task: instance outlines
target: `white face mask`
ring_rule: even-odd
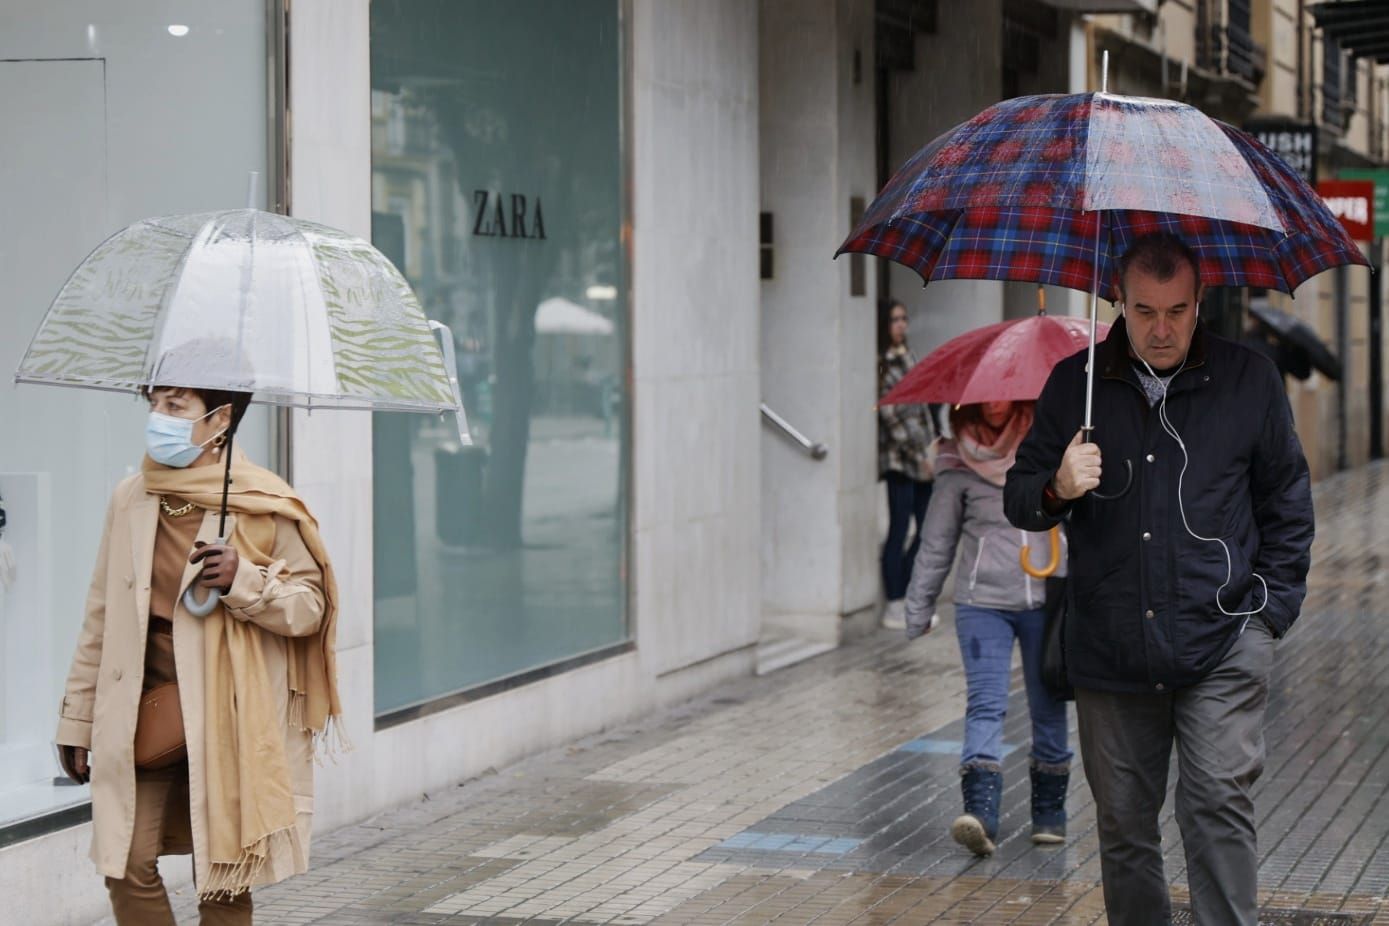
[[[199,444],[194,444],[191,439],[194,425],[227,406],[220,406],[197,419],[185,419],[151,411],[147,422],[146,437],[147,451],[151,459],[164,465],[176,468],[185,468],[193,463],[202,453],[207,444],[226,432],[226,428]]]

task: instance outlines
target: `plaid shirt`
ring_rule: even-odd
[[[889,472],[897,472],[919,481],[929,481],[934,477],[928,456],[928,448],[936,436],[935,429],[928,405],[885,405],[879,407],[879,468],[880,478]],[[910,349],[904,346],[889,348],[880,361],[879,370],[879,397],[886,395],[917,362]]]

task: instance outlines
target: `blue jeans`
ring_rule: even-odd
[[[967,705],[961,766],[980,765],[997,767],[1002,758],[1003,730],[1009,691],[1011,658],[1015,637],[1020,646],[1032,728],[1031,759],[1040,765],[1061,766],[1069,763],[1073,754],[1068,747],[1067,713],[1065,702],[1053,697],[1042,682],[1041,673],[1045,620],[1044,610],[1007,611],[960,605],[956,607],[956,630],[967,680]]]
[[[885,474],[889,507],[889,529],[882,550],[881,566],[885,595],[889,602],[905,598],[912,568],[920,545],[920,534],[934,484],[915,480],[899,472],[889,472]],[[913,518],[916,523],[916,533],[910,546],[903,551]]]

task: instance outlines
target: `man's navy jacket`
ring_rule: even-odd
[[[1227,581],[1227,559],[1219,544],[1197,541],[1184,528],[1177,495],[1184,459],[1177,442],[1162,430],[1157,406],[1150,407],[1130,357],[1123,319],[1097,347],[1093,438],[1103,454],[1102,493],[1113,494],[1125,484],[1126,461],[1132,465],[1132,486],[1125,496],[1107,502],[1086,494],[1055,518],[1043,510],[1043,492],[1083,421],[1086,354],[1071,356],[1055,367],[1037,404],[1034,424],[1019,449],[1005,487],[1006,516],[1018,528],[1038,532],[1066,520],[1069,537],[1070,610],[1065,629],[1066,667],[1075,686],[1117,692],[1166,692],[1196,683],[1220,663],[1243,628],[1247,618],[1226,616],[1216,604],[1216,594]],[[1256,572],[1268,583],[1268,604],[1258,616],[1280,637],[1298,617],[1305,594],[1314,526],[1308,467],[1294,428],[1282,378],[1266,357],[1209,333],[1198,323],[1186,363],[1169,383],[1167,414],[1191,455],[1181,487],[1187,521],[1195,533],[1227,542],[1234,574],[1219,598],[1228,612],[1256,609],[1264,597]]]

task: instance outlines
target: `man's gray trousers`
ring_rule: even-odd
[[[1175,740],[1178,759],[1176,814],[1184,845],[1193,913],[1200,926],[1257,926],[1257,851],[1252,789],[1265,760],[1264,724],[1274,646],[1272,634],[1258,617],[1253,617],[1219,666],[1194,686],[1163,694],[1122,694],[1078,689],[1076,693],[1083,764],[1096,805],[1105,901],[1110,926],[1165,926],[1172,920],[1158,819],[1166,794],[1171,749]]]

